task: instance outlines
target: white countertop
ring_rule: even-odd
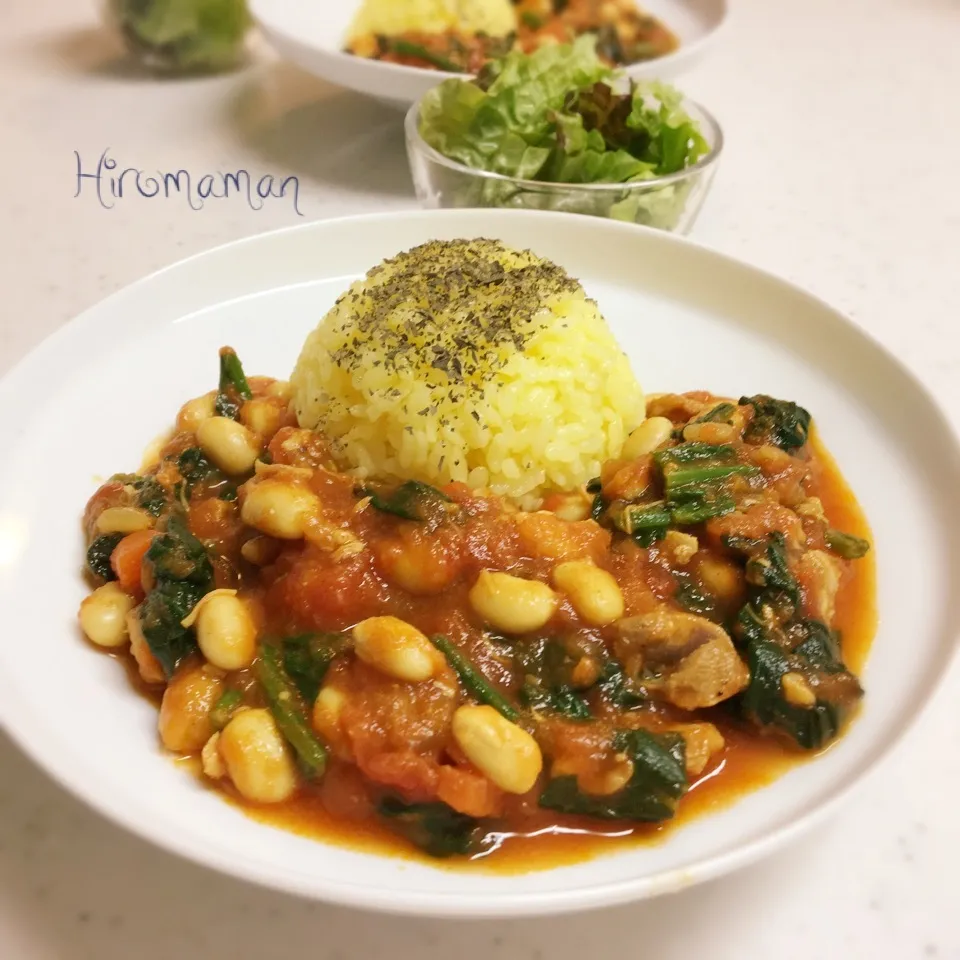
[[[933,705],[891,758],[826,826],[761,865],[673,897],[592,914],[531,921],[450,923],[370,916],[300,901],[229,880],[155,850],[88,811],[35,769],[0,734],[0,960],[169,960],[263,960],[283,957],[498,960],[573,960],[646,956],[662,960],[960,958],[957,864],[960,854],[960,670],[956,666]],[[960,410],[960,187],[956,170],[960,146],[960,7],[955,0],[733,0],[734,16],[716,51],[680,83],[718,115],[727,132],[727,154],[693,237],[797,281],[846,311],[911,365],[954,411]],[[273,200],[256,212],[234,198],[193,211],[181,200],[126,198],[105,210],[87,186],[76,199],[76,150],[88,170],[107,147],[121,167],[208,172],[246,168],[252,175],[299,176],[301,210],[306,218],[413,207],[398,113],[328,86],[265,56],[250,70],[227,78],[154,83],[125,68],[86,5],[62,0],[4,0],[0,41],[0,282],[7,306],[0,315],[0,375],[48,333],[100,298],[148,272],[211,245],[300,220],[289,202]]]

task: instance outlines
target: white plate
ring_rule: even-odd
[[[833,309],[779,279],[673,236],[600,219],[537,212],[458,210],[384,215],[315,223],[234,243],[175,265],[120,292],[66,326],[19,365],[0,385],[6,432],[0,474],[0,718],[8,731],[53,777],[104,814],[157,844],[210,867],[306,896],[397,912],[442,915],[518,915],[593,907],[671,891],[713,877],[765,854],[813,823],[895,743],[931,695],[955,647],[960,575],[960,452],[950,427],[924,389],[901,365]],[[658,845],[634,847],[582,864],[519,877],[457,872],[327,846],[256,823],[195,781],[157,748],[155,709],[131,690],[120,665],[90,650],[77,635],[75,615],[84,592],[79,514],[100,477],[136,467],[145,444],[168,425],[182,400],[210,389],[219,346],[234,345],[251,373],[288,375],[304,337],[348,283],[381,259],[433,238],[495,237],[554,259],[583,279],[650,391],[708,388],[722,394],[771,392],[807,405],[873,525],[878,560],[880,628],[864,677],[867,695],[862,716],[832,751],[718,814],[695,820]]]
[[[349,27],[360,4],[357,0],[250,0],[251,12],[268,40],[280,54],[310,73],[338,85],[389,103],[409,107],[432,87],[451,75],[444,72],[359,58],[342,52]],[[660,19],[678,36],[681,46],[667,56],[625,68],[631,76],[669,79],[694,65],[704,53],[725,21],[727,14],[727,0],[642,0],[641,7]]]

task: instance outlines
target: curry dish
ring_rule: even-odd
[[[365,34],[352,38],[348,44],[348,52],[371,59],[449,72],[478,73],[487,63],[515,50],[530,53],[546,45],[567,44],[586,34],[596,34],[598,55],[609,65],[622,66],[666,56],[680,46],[676,36],[659,20],[641,10],[633,0],[515,0],[516,29],[504,37],[453,29],[438,32],[408,30],[396,35]]]
[[[590,485],[548,496],[536,511],[455,482],[438,488],[416,481],[363,479],[338,470],[323,434],[297,427],[287,383],[245,375],[233,350],[221,350],[219,389],[183,405],[170,439],[143,473],[115,475],[92,496],[84,513],[88,572],[98,585],[81,606],[80,623],[89,640],[128,660],[143,684],[160,697],[159,734],[166,750],[195,760],[205,779],[261,816],[301,831],[382,846],[384,836],[434,857],[501,857],[522,848],[529,865],[562,834],[643,834],[695,805],[695,797],[759,781],[833,741],[863,696],[856,668],[872,633],[871,566],[863,519],[830,460],[810,439],[810,414],[796,404],[761,395],[734,399],[698,392],[650,397],[643,421]]]

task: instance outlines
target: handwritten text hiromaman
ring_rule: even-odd
[[[100,205],[106,209],[112,209],[118,200],[135,195],[145,198],[184,199],[194,211],[203,209],[207,201],[236,198],[247,203],[252,210],[261,210],[269,199],[288,200],[299,217],[304,215],[299,208],[299,182],[297,176],[288,176],[281,179],[268,174],[256,178],[244,169],[228,172],[205,173],[198,177],[186,170],[148,172],[134,167],[122,168],[110,154],[108,148],[103,151],[94,167],[85,166],[79,152],[75,150],[76,170],[76,199],[84,192],[93,193]]]

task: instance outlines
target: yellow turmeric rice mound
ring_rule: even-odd
[[[440,34],[452,29],[468,33],[483,32],[490,36],[505,36],[516,29],[517,18],[510,0],[364,0],[350,28],[349,35],[351,40],[370,35],[396,36],[407,32],[432,33]]]
[[[344,294],[307,339],[292,378],[295,408],[301,425],[326,434],[342,466],[362,476],[417,479],[438,486],[455,480],[513,498],[524,507],[536,506],[547,491],[573,489],[598,475],[601,462],[618,455],[626,435],[644,419],[644,397],[628,363],[594,302],[562,268],[527,251],[514,251],[495,240],[432,241],[376,266]]]

